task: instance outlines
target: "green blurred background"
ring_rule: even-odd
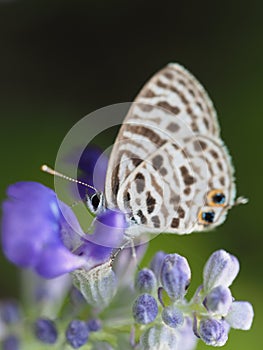
[[[4,198],[7,185],[20,180],[40,181],[52,187],[53,179],[38,170],[43,161],[53,166],[59,145],[67,132],[80,118],[96,109],[113,103],[131,101],[140,88],[151,75],[170,61],[181,63],[197,76],[209,91],[218,111],[223,137],[233,157],[236,170],[238,193],[249,197],[249,204],[235,208],[231,211],[225,224],[212,232],[180,237],[168,235],[162,235],[152,241],[146,262],[155,250],[162,248],[168,252],[178,252],[189,259],[193,275],[190,295],[201,281],[202,267],[209,255],[218,248],[223,248],[239,257],[241,264],[241,272],[231,288],[236,299],[252,301],[255,309],[255,318],[253,328],[250,332],[232,331],[225,349],[262,349],[263,297],[262,265],[263,259],[262,246],[263,238],[259,223],[262,216],[262,151],[263,31],[263,4],[261,0],[240,1],[236,0],[204,1],[92,0],[59,1],[55,0],[0,0],[0,54],[1,168],[0,197]],[[1,296],[18,295],[19,271],[1,256]],[[205,349],[205,345],[199,344],[198,349]]]

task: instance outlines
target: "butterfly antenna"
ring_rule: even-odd
[[[58,172],[51,168],[46,165],[42,165],[41,168],[42,171],[50,174],[54,176],[56,176],[62,178],[66,180],[80,184],[84,186],[92,189],[96,192],[97,192],[96,188],[83,182],[70,177],[63,174],[59,172]]]

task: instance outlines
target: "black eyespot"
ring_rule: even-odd
[[[203,221],[207,222],[208,223],[213,223],[215,215],[216,214],[212,211],[208,212],[202,212],[202,215],[201,216]]]
[[[212,198],[213,202],[216,204],[224,204],[226,199],[225,195],[222,193],[216,193]]]
[[[96,211],[100,203],[100,198],[99,194],[95,193],[97,194],[94,194],[91,198],[91,203],[95,211]]]
[[[207,202],[208,206],[224,207],[226,204],[226,197],[224,193],[221,189],[214,189],[209,192],[208,191],[207,198]]]

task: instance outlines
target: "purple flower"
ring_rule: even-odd
[[[2,350],[19,350],[20,348],[20,343],[18,337],[15,335],[9,335],[3,340],[2,345]]]
[[[146,292],[151,293],[156,287],[157,283],[156,278],[152,270],[148,269],[149,268],[145,268],[141,270],[137,274],[135,282],[136,289],[140,292]]]
[[[7,301],[3,301],[0,305],[0,314],[1,320],[7,324],[12,324],[16,323],[20,320],[21,316],[21,312],[20,307],[17,301],[15,300],[5,300]]]
[[[70,322],[66,331],[66,338],[68,343],[75,349],[79,348],[85,344],[88,340],[89,334],[89,330],[87,324],[83,321],[78,320],[74,320]]]
[[[184,317],[182,311],[175,306],[173,305],[171,306],[165,307],[162,312],[162,319],[166,325],[172,328],[176,328],[182,326],[184,322]]]
[[[251,328],[253,320],[254,314],[253,308],[251,304],[249,302],[241,301],[234,301],[231,306],[229,311],[226,317],[226,320],[231,327],[235,329],[248,330]]]
[[[99,331],[102,327],[101,322],[99,319],[90,319],[87,323],[88,328],[90,332],[95,332]]]
[[[90,145],[86,147],[81,156],[78,164],[78,168],[80,171],[80,176],[78,176],[78,180],[82,181],[86,183],[95,187],[99,191],[103,192],[104,190],[107,169],[108,167],[108,157],[103,154],[101,149],[93,145]],[[80,196],[84,199],[86,194],[92,194],[95,192],[91,190],[82,187],[84,186],[78,185]]]
[[[203,273],[203,279],[204,283],[203,283],[205,291],[209,291],[213,288],[222,285],[228,288],[236,277],[239,271],[239,263],[236,257],[230,254],[224,250],[218,250],[213,253],[209,258],[204,268]]]
[[[213,319],[201,319],[198,331],[201,338],[207,345],[218,346],[222,346],[227,342],[228,338],[228,334],[229,328],[228,324],[224,321],[220,321]]]
[[[161,282],[163,287],[171,299],[176,300],[182,299],[185,295],[190,282],[191,274],[190,268],[186,259],[178,254],[168,254],[164,259],[162,265],[160,276]]]
[[[42,319],[40,318],[35,322],[34,327],[35,336],[42,342],[48,344],[53,344],[57,341],[58,335],[57,329],[55,323],[52,321],[48,319]]]
[[[147,324],[153,322],[157,316],[158,312],[158,306],[156,301],[151,295],[147,294],[141,294],[135,301],[133,305],[133,316],[136,322],[140,324]]]
[[[104,192],[105,182],[108,165],[108,158],[103,152],[100,148],[94,145],[88,145],[83,151],[79,149],[73,151],[70,155],[66,157],[65,161],[73,166],[78,168],[78,174],[77,179],[96,188],[99,192]],[[94,194],[94,190],[90,188],[85,187],[78,183],[74,189],[75,197],[78,198],[85,199],[88,194],[90,196]],[[75,192],[77,188],[78,193]]]
[[[222,286],[218,286],[214,288],[213,288],[210,293],[206,296],[203,302],[203,303],[207,310],[216,313],[220,315],[225,316],[228,312],[233,300],[230,289],[228,287]]]
[[[9,187],[7,191],[8,198],[3,204],[2,240],[3,250],[8,259],[19,266],[33,269],[40,275],[46,278],[53,278],[82,267],[89,269],[106,261],[110,256],[112,252],[112,247],[117,246],[121,241],[123,236],[125,223],[124,215],[118,212],[106,211],[99,216],[95,224],[95,231],[93,235],[84,235],[72,210],[65,204],[57,199],[55,192],[48,188],[36,182],[19,182]],[[106,243],[106,247],[98,244],[103,244]]]

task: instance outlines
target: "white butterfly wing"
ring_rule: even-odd
[[[219,137],[219,128],[215,111],[212,103],[204,89],[196,79],[186,70],[178,64],[170,64],[155,75],[143,88],[136,98],[127,115],[116,139],[110,159],[106,179],[105,193],[107,206],[125,211],[139,224],[141,231],[186,233],[196,229],[196,223],[200,209],[205,203],[205,197],[214,185],[210,186],[216,178],[224,178],[225,186],[221,185],[224,191],[234,193],[232,170],[229,158]],[[220,175],[215,175],[209,167],[216,161],[203,156],[209,151],[216,153],[220,161]],[[192,178],[195,189],[188,194],[189,186],[186,190],[182,169]],[[199,153],[191,146],[202,141],[202,135],[206,138],[207,147]],[[152,211],[147,204],[153,197],[156,204]],[[156,159],[162,157],[163,167],[156,168]],[[233,194],[227,194],[229,204],[232,200]],[[231,187],[225,184],[230,177]],[[137,189],[144,183],[143,192]],[[199,166],[200,174],[196,171]]]

